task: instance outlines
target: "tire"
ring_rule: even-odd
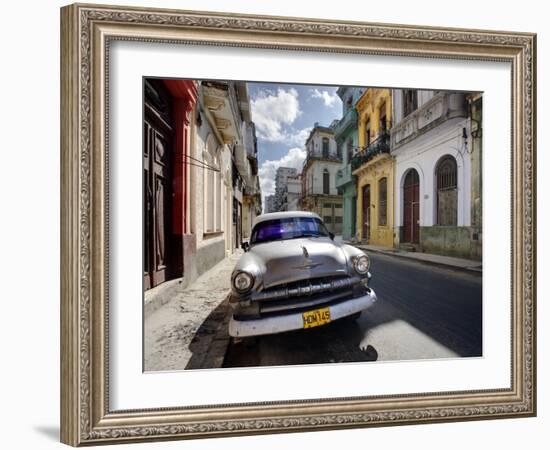
[[[258,337],[246,337],[242,338],[231,338],[233,339],[233,343],[236,345],[242,346],[246,348],[254,348],[258,343]]]

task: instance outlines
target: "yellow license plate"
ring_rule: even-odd
[[[323,325],[331,322],[329,307],[320,309],[309,311],[303,313],[303,328],[310,328]]]

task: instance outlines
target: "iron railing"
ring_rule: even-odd
[[[390,135],[388,132],[384,132],[379,135],[377,139],[364,149],[360,151],[352,158],[351,163],[352,172],[353,171],[365,164],[376,156],[383,153],[390,153]]]

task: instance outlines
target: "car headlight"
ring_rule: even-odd
[[[233,278],[233,286],[237,292],[241,293],[245,293],[249,291],[253,286],[254,278],[251,274],[242,271],[236,273]]]
[[[361,275],[365,275],[368,273],[370,266],[370,260],[368,256],[366,255],[361,255],[353,258],[353,266],[356,272]]]

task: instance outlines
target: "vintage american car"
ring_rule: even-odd
[[[333,234],[329,233],[320,217],[314,213],[293,211],[263,214],[257,217],[251,232],[250,241],[242,243],[243,253],[232,272],[230,303],[233,308],[233,313],[229,323],[229,334],[233,337],[257,336],[319,326],[345,317],[356,318],[377,300],[376,294],[368,285],[371,277],[369,257],[362,251],[350,245],[336,242]]]

